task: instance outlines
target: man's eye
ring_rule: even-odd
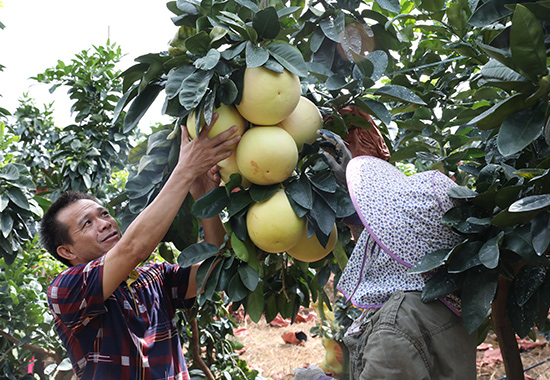
[[[84,226],[86,226],[92,223],[90,222],[92,221],[88,220],[84,222]]]

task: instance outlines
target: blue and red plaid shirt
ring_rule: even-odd
[[[78,265],[67,269],[53,280],[48,291],[48,302],[54,318],[57,331],[68,352],[75,373],[78,379],[120,380],[125,379],[165,379],[188,380],[189,377],[174,319],[175,309],[183,306],[189,275],[189,269],[163,263],[147,265],[136,269],[128,280],[122,283],[108,299],[104,301],[102,283],[104,256],[85,265]]]

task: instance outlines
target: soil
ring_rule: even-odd
[[[274,327],[266,323],[263,318],[257,323],[252,322],[249,318],[243,318],[236,330],[237,339],[245,345],[245,349],[241,356],[248,364],[251,369],[256,369],[262,377],[274,380],[293,380],[295,368],[306,368],[311,365],[319,366],[326,354],[319,337],[312,336],[310,329],[316,325],[316,320],[306,322],[290,324],[284,327]],[[550,344],[540,335],[535,344],[528,338],[519,342],[526,348],[521,353],[526,379],[550,380]],[[477,356],[478,380],[501,380],[505,374],[504,366],[498,356],[498,343],[494,334],[489,333],[484,343],[478,347]],[[306,334],[307,340],[299,344],[287,344],[281,336],[286,333],[300,331]]]

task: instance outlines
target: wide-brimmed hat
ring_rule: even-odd
[[[376,157],[361,156],[350,160],[346,170],[346,175],[349,192],[357,212],[365,228],[337,286],[358,307],[379,307],[397,290],[422,290],[428,277],[424,275],[414,275],[407,272],[410,267],[426,254],[436,250],[450,248],[462,240],[451,228],[441,223],[442,215],[457,203],[447,195],[448,190],[456,184],[447,176],[436,170],[423,172],[407,176],[393,165]]]

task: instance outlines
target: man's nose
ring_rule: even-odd
[[[107,219],[101,219],[99,225],[100,230],[104,230],[110,228],[111,226],[111,221]]]

